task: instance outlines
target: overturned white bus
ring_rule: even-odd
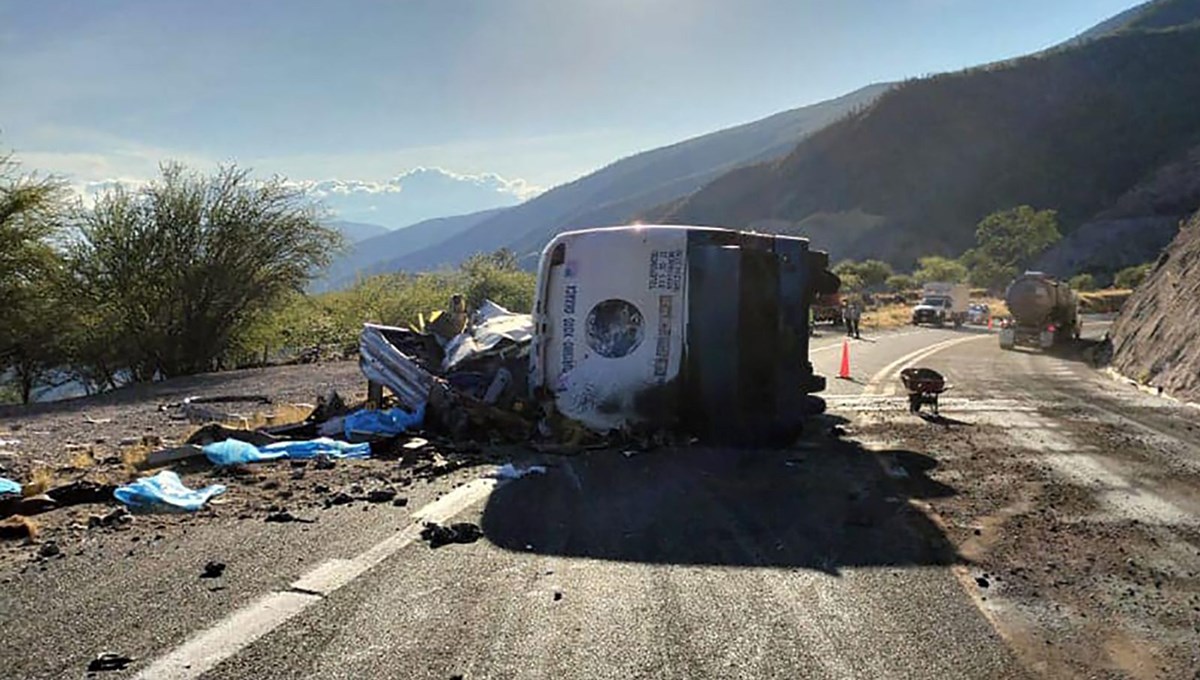
[[[825,388],[824,378],[815,375],[808,359],[809,307],[815,295],[836,292],[839,282],[828,270],[828,254],[809,250],[808,239],[703,227],[646,225],[574,231],[560,234],[545,247],[539,263],[530,367],[530,388],[563,415],[600,432],[648,424],[683,429],[710,440],[752,443],[785,439],[798,433],[803,416],[823,408],[821,400],[808,396]]]

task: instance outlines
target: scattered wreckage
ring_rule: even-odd
[[[541,254],[533,314],[516,314],[487,299],[471,314],[462,296],[453,297],[448,308],[405,328],[365,323],[359,341],[359,366],[368,383],[367,403],[352,408],[334,393],[320,400],[300,423],[252,428],[229,405],[271,403],[259,394],[193,398],[161,407],[173,418],[205,423],[184,444],[149,452],[142,469],[205,460],[220,469],[242,470],[248,465],[281,459],[323,470],[342,458],[366,458],[385,452],[403,457],[424,447],[410,433],[447,437],[454,442],[509,442],[551,451],[573,451],[623,440],[645,444],[694,439],[737,445],[779,444],[796,438],[804,417],[824,410],[824,402],[813,395],[826,387],[809,362],[809,306],[817,296],[836,293],[840,282],[828,269],[827,253],[810,250],[807,239],[703,227],[637,226],[566,232],[553,239]],[[174,471],[165,470],[120,486],[78,482],[39,494],[24,495],[18,483],[0,478],[0,517],[23,516],[81,502],[119,501],[132,511],[195,511],[226,490],[223,484],[189,489]],[[388,503],[395,498],[385,492],[363,500]],[[280,511],[272,521],[290,521]]]
[[[810,250],[807,239],[703,227],[633,226],[566,232],[553,239],[544,250],[539,265],[533,315],[514,314],[488,301],[462,326],[460,312],[447,312],[445,327],[464,330],[450,339],[435,332],[367,324],[360,339],[360,361],[376,401],[386,386],[410,413],[424,408],[427,422],[455,434],[476,427],[490,428],[518,440],[575,444],[604,435],[644,436],[667,432],[729,444],[757,444],[794,439],[805,417],[824,410],[823,401],[810,395],[826,387],[808,359],[809,307],[815,297],[836,292],[841,282],[828,269],[828,254]]]

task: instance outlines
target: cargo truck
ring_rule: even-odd
[[[999,338],[1000,348],[1007,350],[1020,346],[1046,350],[1080,336],[1081,330],[1078,296],[1066,283],[1044,273],[1029,271],[1015,279],[1006,290],[1005,301],[1012,318],[1002,322]]]

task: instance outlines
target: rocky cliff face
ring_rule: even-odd
[[[1189,401],[1200,401],[1200,212],[1182,227],[1178,234],[1159,258],[1152,273],[1127,301],[1113,328],[1114,367],[1126,376],[1157,386],[1176,396]]]

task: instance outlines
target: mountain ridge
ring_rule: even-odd
[[[870,108],[827,127],[803,141],[791,154],[774,162],[742,167],[713,180],[694,194],[644,213],[648,221],[734,225],[810,235],[817,246],[839,251],[837,257],[880,257],[906,267],[918,256],[933,253],[955,255],[973,244],[974,226],[987,213],[1021,204],[1058,209],[1068,233],[1107,209],[1117,199],[1200,142],[1200,119],[1195,115],[1190,94],[1200,90],[1200,29],[1186,25],[1167,29],[1122,30],[1066,48],[984,67],[907,82],[882,95]],[[878,223],[851,235],[840,230],[836,216],[851,214],[875,217]],[[1134,17],[1135,22],[1157,7],[1195,5],[1200,17],[1200,1],[1152,3]],[[824,214],[828,226],[814,232],[803,227],[805,220]]]

